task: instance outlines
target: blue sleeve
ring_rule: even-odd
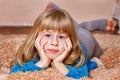
[[[93,61],[92,61],[89,59],[87,63],[88,69],[88,71],[92,70],[98,67],[97,63]]]
[[[75,68],[71,66],[67,65],[67,67],[69,71],[66,75],[66,76],[71,77],[75,79],[79,79],[83,77],[88,77],[89,73],[88,72],[87,64],[84,64],[84,65],[78,68]]]
[[[83,77],[88,77],[89,75],[89,71],[94,69],[97,68],[97,63],[90,60],[87,52],[86,49],[82,43],[80,43],[80,48],[81,46],[82,51],[85,56],[86,59],[84,63],[81,67],[77,68],[73,67],[73,66],[67,65],[67,67],[69,71],[66,75],[66,76],[71,77],[75,79],[79,79]],[[79,63],[80,59],[78,59],[75,63],[74,65],[77,65],[75,64]]]
[[[39,61],[39,59],[34,59],[36,60],[32,60],[28,62],[21,66],[20,66],[18,62],[16,62],[10,72],[10,73],[23,72],[29,71],[32,72],[36,70],[41,71],[39,70],[44,70],[46,68],[41,68],[35,65],[35,63]]]

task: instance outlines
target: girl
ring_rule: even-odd
[[[50,9],[52,10],[47,10],[42,13],[37,19],[30,34],[27,39],[23,44],[18,51],[16,58],[13,61],[11,65],[11,73],[22,72],[40,70],[38,71],[44,70],[49,67],[53,67],[61,73],[69,77],[76,78],[74,79],[79,79],[82,77],[88,76],[89,75],[89,71],[96,68],[97,66],[98,65],[94,62],[90,61],[88,54],[84,46],[80,41],[80,44],[75,30],[73,21],[69,14],[65,11],[61,9],[60,10],[56,9]]]

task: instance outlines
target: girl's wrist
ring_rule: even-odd
[[[64,63],[61,61],[53,60],[53,63]]]
[[[55,68],[55,67],[59,65],[60,67],[61,64],[65,65],[61,62],[53,61],[51,64],[51,66]]]
[[[57,59],[55,59],[54,58],[53,63],[63,63],[63,60]]]
[[[49,63],[44,63],[40,61],[35,64],[35,65],[41,68],[47,68],[49,65]]]
[[[64,75],[66,75],[68,72],[69,71],[63,62],[59,62],[53,61],[51,64],[52,67],[56,69],[61,73]]]

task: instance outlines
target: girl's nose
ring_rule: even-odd
[[[58,44],[57,38],[53,38],[55,39],[52,39],[51,44],[57,46]]]

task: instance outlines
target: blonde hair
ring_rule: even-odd
[[[37,19],[35,22],[35,23],[31,32],[28,37],[23,44],[19,49],[17,53],[17,57],[13,60],[11,64],[11,69],[12,67],[17,60],[21,67],[24,63],[25,63],[33,59],[38,58],[39,58],[39,56],[34,44],[35,44],[35,41],[39,33],[40,32],[46,29],[47,30],[51,29],[54,30],[58,30],[60,32],[64,32],[68,34],[71,40],[72,44],[72,48],[70,52],[70,56],[69,54],[64,60],[65,65],[66,64],[70,64],[71,65],[76,62],[77,59],[80,58],[80,61],[78,65],[75,66],[78,67],[82,66],[85,60],[85,57],[81,51],[80,46],[74,26],[71,16],[65,11],[63,10],[51,9],[53,10],[48,10],[43,12]]]

